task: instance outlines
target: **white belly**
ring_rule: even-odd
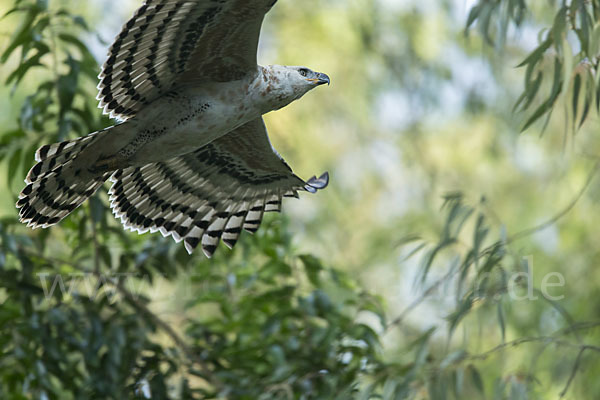
[[[132,165],[141,165],[168,159],[191,152],[209,143],[243,124],[261,116],[260,111],[252,105],[252,101],[247,94],[247,87],[241,81],[213,85],[213,87],[191,91],[183,91],[174,95],[169,95],[151,104],[136,117],[139,128],[136,138],[122,150]]]

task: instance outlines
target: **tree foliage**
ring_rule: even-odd
[[[528,111],[529,115],[521,129],[525,130],[543,116],[549,117],[556,104],[562,97],[569,127],[574,131],[583,125],[591,110],[600,113],[600,2],[596,0],[549,1],[550,6],[555,6],[556,12],[550,24],[542,23],[539,35],[540,44],[517,66],[525,68],[524,91],[515,104],[515,110]],[[520,0],[479,0],[471,10],[467,22],[467,30],[476,24],[478,30],[489,44],[502,46],[506,40],[510,24],[520,27],[531,7],[540,6],[539,2]]]

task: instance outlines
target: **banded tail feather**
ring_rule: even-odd
[[[25,180],[26,185],[19,195],[16,206],[19,210],[20,221],[35,229],[39,227],[45,228],[58,223],[96,192],[99,187],[108,179],[111,173],[90,174],[85,164],[86,160],[78,156],[92,144],[110,130],[108,129],[93,133],[81,138],[43,146],[38,149],[35,155],[36,164],[31,168]]]

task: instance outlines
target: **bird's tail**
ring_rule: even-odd
[[[73,140],[43,146],[38,149],[35,155],[37,163],[30,170],[25,180],[26,186],[20,194],[16,205],[19,210],[20,221],[33,228],[46,227],[58,223],[94,193],[103,183],[110,176],[111,172],[96,174],[91,173],[86,165],[85,157],[78,157],[83,151],[109,131],[108,129]]]

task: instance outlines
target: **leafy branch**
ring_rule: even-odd
[[[554,20],[541,30],[539,45],[516,67],[525,67],[524,91],[515,104],[514,111],[527,112],[528,115],[521,130],[526,130],[535,122],[545,116],[547,122],[559,99],[563,98],[567,126],[574,132],[582,126],[594,107],[600,115],[600,23],[594,22],[599,20],[600,4],[598,0],[565,0],[555,2],[556,12]],[[520,0],[480,0],[471,8],[466,24],[466,33],[470,31],[474,25],[488,44],[494,44],[499,48],[504,46],[509,26],[513,24],[518,27],[524,24],[524,16],[530,12],[532,1]],[[576,53],[573,49],[579,49]]]

